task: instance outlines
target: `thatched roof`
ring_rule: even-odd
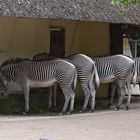
[[[0,0],[0,16],[14,16],[19,17],[36,18],[40,18],[61,19],[91,21],[99,21],[115,23],[125,23],[140,24],[140,6],[132,6],[128,8],[124,8],[119,6],[115,6],[111,4],[111,0]]]

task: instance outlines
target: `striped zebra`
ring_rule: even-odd
[[[100,83],[110,83],[114,82],[116,83],[120,93],[120,97],[118,103],[116,107],[116,108],[118,111],[124,99],[125,94],[128,93],[127,103],[126,105],[126,109],[130,108],[129,107],[130,101],[131,96],[130,91],[127,85],[129,85],[133,75],[134,71],[134,66],[135,68],[134,61],[132,59],[126,56],[122,55],[115,55],[111,56],[103,57],[98,57],[92,58],[95,62],[98,72],[99,77],[100,79]]]
[[[93,84],[93,80],[94,81],[97,88],[99,85],[99,79],[97,70],[95,64],[92,59],[87,56],[83,54],[75,54],[68,56],[65,60],[69,62],[70,62],[75,65],[77,71],[77,75],[80,82],[80,84],[84,93],[85,97],[84,103],[82,109],[82,111],[88,111],[87,106],[89,102],[89,99],[91,99],[91,104],[90,111],[92,111],[93,113],[95,106],[95,96],[96,92],[95,88]],[[33,58],[33,60],[40,61],[48,60],[53,59],[55,58],[48,53],[41,53],[36,55]],[[55,91],[54,93],[56,93]],[[51,101],[51,98],[50,99]]]
[[[136,80],[134,82],[133,80],[130,82],[135,84],[136,83],[140,83],[140,57],[134,57],[136,58],[132,58],[134,62],[135,65],[136,75],[133,75],[136,77],[132,78]],[[113,90],[111,95],[110,104],[112,105],[113,104],[114,94],[115,96],[116,85],[113,84],[112,86]],[[131,94],[131,88],[129,84],[127,85],[130,91]]]
[[[29,93],[30,87],[47,87],[51,86],[56,82],[58,82],[61,88],[65,98],[65,102],[63,108],[62,113],[65,113],[68,105],[70,101],[70,110],[68,111],[72,112],[74,108],[74,101],[75,95],[74,90],[76,86],[77,77],[77,73],[74,65],[66,61],[62,60],[53,60],[41,62],[25,61],[17,62],[16,59],[14,60],[10,60],[3,63],[0,68],[0,82],[2,86],[0,88],[0,94],[6,94],[7,92],[7,88],[8,82],[12,81],[17,83],[18,84],[22,87],[25,98],[25,112],[26,114],[29,110]]]

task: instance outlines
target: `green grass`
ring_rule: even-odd
[[[57,96],[57,106],[52,108],[48,110],[48,94],[46,93],[47,91],[43,89],[39,89],[41,90],[31,90],[30,97],[30,110],[29,115],[56,115],[60,112],[61,112],[64,102],[64,98],[62,93],[58,93]],[[0,115],[22,115],[22,114],[24,110],[24,96],[22,95],[9,95],[9,97],[4,99],[0,99]],[[96,102],[96,111],[101,110],[103,110],[108,109],[108,105],[107,107],[108,101],[106,100],[101,100],[97,99]],[[83,104],[83,101],[84,97],[80,96],[82,97],[76,97],[75,100],[75,108],[74,113],[78,113],[81,109]]]
[[[18,97],[13,97],[12,95],[7,98],[1,99],[0,100],[0,114],[7,115],[13,115],[11,114],[16,115],[21,114],[23,106],[23,101],[20,96],[20,99],[18,95]]]

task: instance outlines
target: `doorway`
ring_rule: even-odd
[[[65,55],[65,29],[60,27],[51,27],[50,34],[50,53],[51,55],[59,58],[63,58]]]

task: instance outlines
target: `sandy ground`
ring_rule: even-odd
[[[136,107],[136,105],[133,109],[133,107],[128,111],[121,110],[119,111],[115,111],[113,110],[97,112],[93,113],[89,113],[61,116],[50,117],[48,116],[43,117],[39,116],[0,116],[0,140],[140,140],[140,106]]]

